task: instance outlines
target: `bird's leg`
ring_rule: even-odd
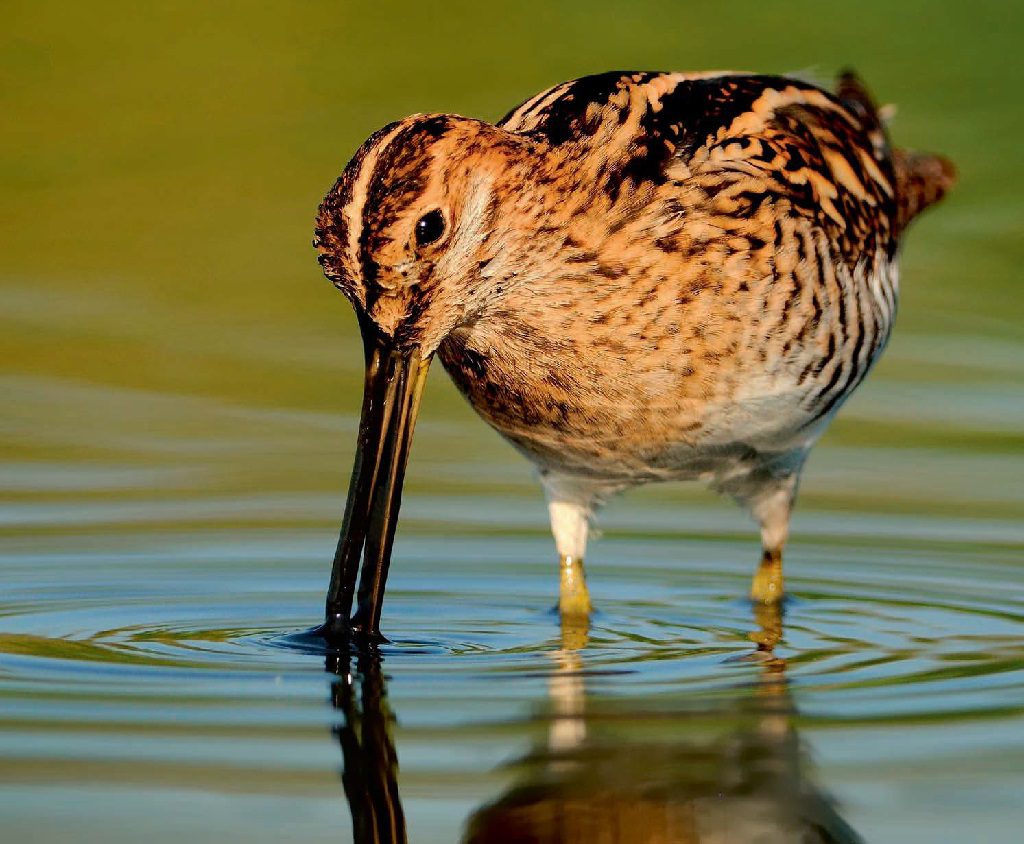
[[[559,610],[562,616],[587,616],[593,610],[584,574],[583,561],[589,525],[590,507],[581,504],[552,498],[549,502],[549,512],[552,531],[560,558],[560,579]]]
[[[752,582],[751,597],[754,602],[765,604],[773,604],[781,601],[784,595],[782,560],[783,548],[788,537],[790,517],[799,473],[794,473],[775,478],[760,492],[753,503],[753,511],[761,526],[762,548],[762,557]]]
[[[781,549],[771,549],[766,547],[763,551],[761,560],[753,578],[751,590],[752,601],[768,604],[772,604],[781,600],[784,594],[784,586]]]

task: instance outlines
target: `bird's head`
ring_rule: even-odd
[[[530,142],[486,123],[449,115],[416,115],[381,129],[363,144],[320,205],[314,242],[324,274],[348,297],[358,315],[366,355],[366,384],[355,468],[328,601],[328,625],[346,629],[360,554],[365,560],[354,627],[370,634],[376,633],[406,460],[420,395],[431,356],[452,331],[477,318],[523,276],[522,267],[530,265],[532,204],[524,185],[529,181]]]
[[[363,144],[320,205],[314,242],[325,274],[351,301],[365,329],[376,330],[402,348],[418,347],[424,356],[432,354],[452,329],[475,317],[519,276],[523,257],[515,242],[518,233],[525,242],[530,213],[524,213],[525,183],[523,168],[531,151],[526,140],[486,123],[451,115],[417,115],[384,127]]]

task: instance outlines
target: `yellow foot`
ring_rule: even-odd
[[[781,553],[765,551],[758,569],[754,576],[751,589],[751,597],[753,601],[766,604],[773,604],[782,600],[784,593]]]
[[[561,557],[560,566],[560,587],[559,610],[562,617],[587,617],[591,613],[592,607],[585,579],[582,559],[566,555]]]

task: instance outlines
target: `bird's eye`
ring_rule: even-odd
[[[445,228],[444,218],[440,210],[435,209],[422,216],[417,222],[415,228],[415,237],[418,246],[426,246],[436,241],[443,235]]]

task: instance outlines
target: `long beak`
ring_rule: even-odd
[[[323,630],[326,638],[344,638],[353,631],[379,641],[379,624],[392,547],[401,500],[402,487],[418,408],[431,357],[421,357],[419,349],[399,349],[368,320],[361,318],[366,364],[364,396],[353,470],[341,533],[335,555],[326,605],[326,620]],[[361,555],[363,560],[358,592],[358,608],[350,620],[357,572]]]

